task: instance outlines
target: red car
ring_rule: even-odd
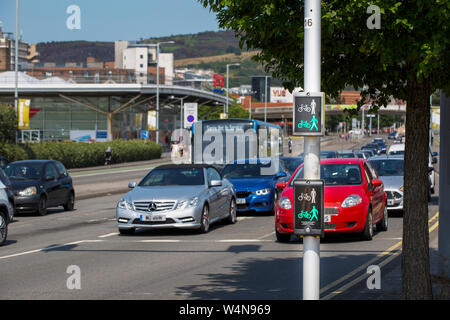
[[[383,184],[375,171],[365,159],[349,158],[334,158],[332,159],[322,159],[320,163],[321,179],[325,179],[324,203],[325,207],[324,222],[325,234],[340,233],[360,233],[363,240],[371,240],[373,236],[373,225],[377,225],[377,230],[386,231],[388,227],[388,220],[386,204],[386,197]],[[293,231],[293,180],[303,178],[303,163],[294,173],[288,183],[282,182],[276,185],[278,190],[283,189],[275,208],[275,229],[277,240],[281,242],[288,242]]]

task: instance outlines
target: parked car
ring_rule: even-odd
[[[304,159],[303,157],[280,157],[280,160],[283,161],[284,164],[289,173],[289,174],[293,174],[298,167],[303,163]]]
[[[404,155],[405,149],[405,144],[401,143],[402,144],[395,144],[391,145],[389,149],[387,154],[390,155]]]
[[[222,220],[232,224],[237,223],[236,208],[236,197],[233,186],[227,179],[222,179],[218,171],[212,166],[200,164],[172,164],[157,167],[150,171],[139,183],[131,182],[128,186],[133,189],[125,195],[117,204],[116,215],[118,231],[122,234],[133,234],[137,228],[156,229],[168,228],[197,229],[202,233],[207,233],[212,223]]]
[[[9,162],[8,159],[2,156],[0,156],[0,169],[3,169],[4,170]]]
[[[8,229],[8,225],[13,218],[14,214],[14,203],[9,190],[10,182],[4,171],[0,167],[0,246],[4,244],[7,239]]]
[[[387,198],[387,210],[403,210],[404,176],[404,155],[387,155],[385,156],[381,156],[370,158],[368,160],[370,164],[376,171],[378,175],[383,182]]]
[[[389,139],[396,139],[398,136],[398,132],[396,131],[389,133],[388,138]]]
[[[366,161],[362,159],[323,159],[320,163],[320,176],[325,182],[324,202],[325,208],[324,221],[325,235],[335,233],[359,233],[364,240],[371,240],[373,236],[373,226],[377,225],[377,230],[385,231],[388,227],[386,200],[383,184],[374,171],[369,168]],[[283,190],[275,210],[275,231],[278,242],[288,242],[293,231],[293,184],[294,180],[303,178],[303,164],[297,170],[288,183],[279,183],[276,187]]]
[[[280,161],[278,165],[270,159],[243,160],[243,163],[237,161],[226,165],[222,172],[222,176],[230,181],[234,186],[236,193],[237,212],[251,211],[256,212],[273,212],[278,196],[276,188],[276,183],[284,181],[288,181],[290,177],[288,169],[284,167],[283,161]]]
[[[358,158],[358,157],[354,152],[353,150],[340,150],[342,151],[338,151],[338,158]]]
[[[19,161],[8,164],[5,171],[11,182],[17,212],[36,212],[42,216],[46,214],[48,208],[52,207],[63,206],[66,211],[70,211],[74,209],[75,201],[75,194],[71,178],[63,164],[58,161],[50,160],[27,160],[25,161]]]

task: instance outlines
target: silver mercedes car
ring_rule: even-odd
[[[383,183],[387,197],[387,210],[403,210],[404,172],[404,155],[384,155],[382,156],[370,157],[368,160],[371,165],[377,172]]]
[[[220,220],[233,224],[237,222],[236,211],[236,199],[233,185],[226,179],[222,179],[218,171],[212,166],[198,164],[194,165],[190,164],[177,165],[173,164],[160,166],[150,171],[138,184],[131,182],[128,186],[133,189],[122,198],[117,205],[116,212],[117,226],[121,234],[133,234],[137,228],[175,228],[198,229],[202,234],[209,231],[210,224]]]

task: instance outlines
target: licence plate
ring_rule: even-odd
[[[330,223],[331,221],[331,216],[329,215],[324,215],[324,222],[326,223]]]
[[[389,205],[393,205],[394,204],[394,200],[389,199],[387,203]]]
[[[236,204],[245,204],[246,203],[246,199],[244,198],[240,198],[242,199],[238,198],[236,201]]]
[[[159,215],[156,214],[152,215],[141,215],[140,218],[141,221],[150,221],[155,222],[166,221],[166,217],[163,215]]]

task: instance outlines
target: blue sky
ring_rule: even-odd
[[[196,0],[20,0],[19,28],[23,33],[23,40],[30,43],[53,41],[83,40],[100,41],[129,40],[137,40],[144,38],[194,33],[205,31],[215,31],[219,30],[215,15],[211,13]],[[9,32],[15,32],[15,0],[0,0],[0,19],[3,23],[3,30]],[[66,23],[71,14],[65,12],[70,5],[77,5],[80,9],[80,17],[81,25],[79,30],[71,30],[67,28]]]

